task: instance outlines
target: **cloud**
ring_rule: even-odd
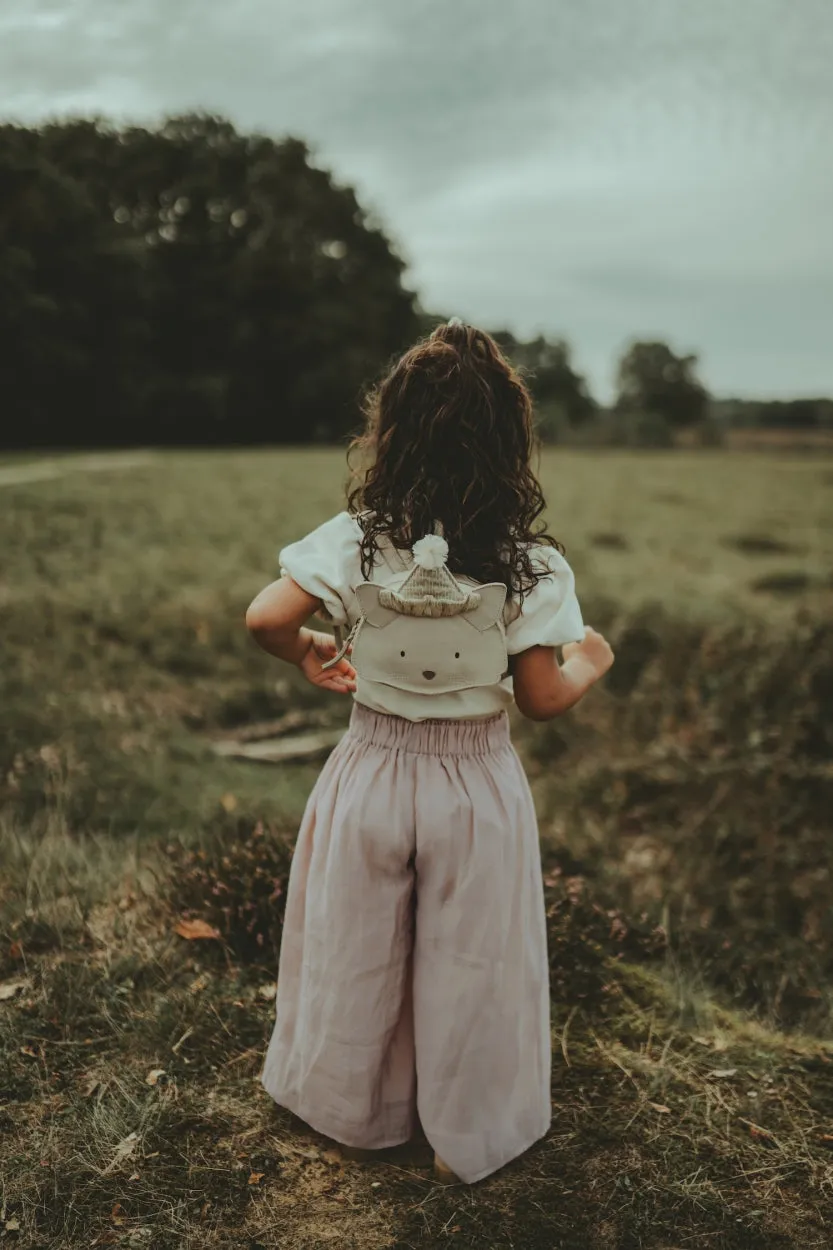
[[[527,332],[538,328],[567,335],[598,391],[606,394],[614,355],[630,335],[651,332],[701,352],[707,382],[721,391],[791,393],[833,389],[833,359],[825,345],[833,299],[833,233],[828,229],[833,177],[826,155],[833,116],[833,32],[823,0],[701,0],[695,7],[680,0],[536,0],[416,0],[406,6],[383,0],[316,0],[315,4],[241,0],[233,6],[147,0],[138,6],[113,6],[101,0],[7,0],[0,18],[0,69],[9,113],[23,118],[82,111],[150,119],[200,106],[227,115],[240,127],[301,135],[341,180],[355,184],[364,203],[382,217],[412,268],[412,279],[427,306]]]

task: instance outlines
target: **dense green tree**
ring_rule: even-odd
[[[158,129],[115,129],[96,119],[77,119],[36,129],[0,127],[0,321],[5,343],[3,370],[6,443],[276,442],[340,436],[356,424],[359,390],[415,332],[414,296],[402,286],[403,263],[360,207],[353,192],[313,165],[303,142],[240,134],[223,118],[195,114],[170,118]]]
[[[623,355],[618,366],[616,409],[625,413],[638,413],[661,417],[677,428],[698,424],[706,418],[709,405],[709,394],[696,375],[697,357],[693,355],[677,356],[665,342],[634,342]]]
[[[128,314],[119,326],[113,320],[113,307],[124,294],[136,290],[135,260],[109,254],[97,214],[83,184],[59,170],[36,151],[0,144],[0,385],[4,399],[4,439],[14,444],[52,442],[58,427],[64,433],[60,441],[77,441],[71,426],[77,414],[95,411],[98,396],[106,390],[106,402],[123,412],[130,403],[129,377],[120,371],[124,347],[135,330],[135,321]]]
[[[585,378],[572,368],[570,346],[562,339],[549,340],[542,336],[528,341],[520,341],[507,331],[498,331],[494,336],[505,352],[522,371],[537,403],[540,407],[556,413],[571,426],[581,425],[596,413],[597,405],[589,392]]]

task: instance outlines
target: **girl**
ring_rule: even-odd
[[[509,736],[508,705],[534,720],[548,720],[570,709],[614,662],[604,637],[584,626],[563,548],[535,522],[545,505],[530,463],[534,442],[530,394],[489,335],[454,319],[405,354],[368,400],[366,432],[352,447],[370,456],[348,499],[348,508],[280,552],[281,577],[253,600],[246,624],[262,649],[297,666],[318,687],[354,696],[348,731],[327,761],[309,799],[292,861],[279,969],[276,1022],[261,1079],[276,1101],[356,1154],[407,1142],[419,1123],[434,1152],[437,1177],[471,1183],[494,1172],[543,1137],[550,1124],[550,1016],[545,918],[536,818],[529,786]],[[304,626],[316,613],[355,631],[352,649]]]

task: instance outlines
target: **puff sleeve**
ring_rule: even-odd
[[[575,593],[574,574],[567,561],[555,548],[543,545],[530,549],[533,568],[544,575],[524,598],[521,605],[513,601],[512,612],[506,626],[507,651],[511,656],[534,646],[557,646],[584,639],[585,629],[578,600]]]
[[[342,626],[348,624],[348,605],[353,597],[355,587],[361,579],[360,554],[361,529],[355,517],[344,510],[302,538],[282,548],[279,553],[280,573],[290,577],[306,592],[320,600],[335,624]]]

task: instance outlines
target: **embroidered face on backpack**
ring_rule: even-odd
[[[360,678],[393,686],[413,693],[442,693],[495,684],[506,674],[508,663],[502,614],[507,589],[499,582],[468,588],[455,581],[445,563],[448,548],[443,538],[431,534],[414,545],[414,568],[397,591],[365,581],[355,590],[362,613],[361,624],[354,639],[351,660]]]

